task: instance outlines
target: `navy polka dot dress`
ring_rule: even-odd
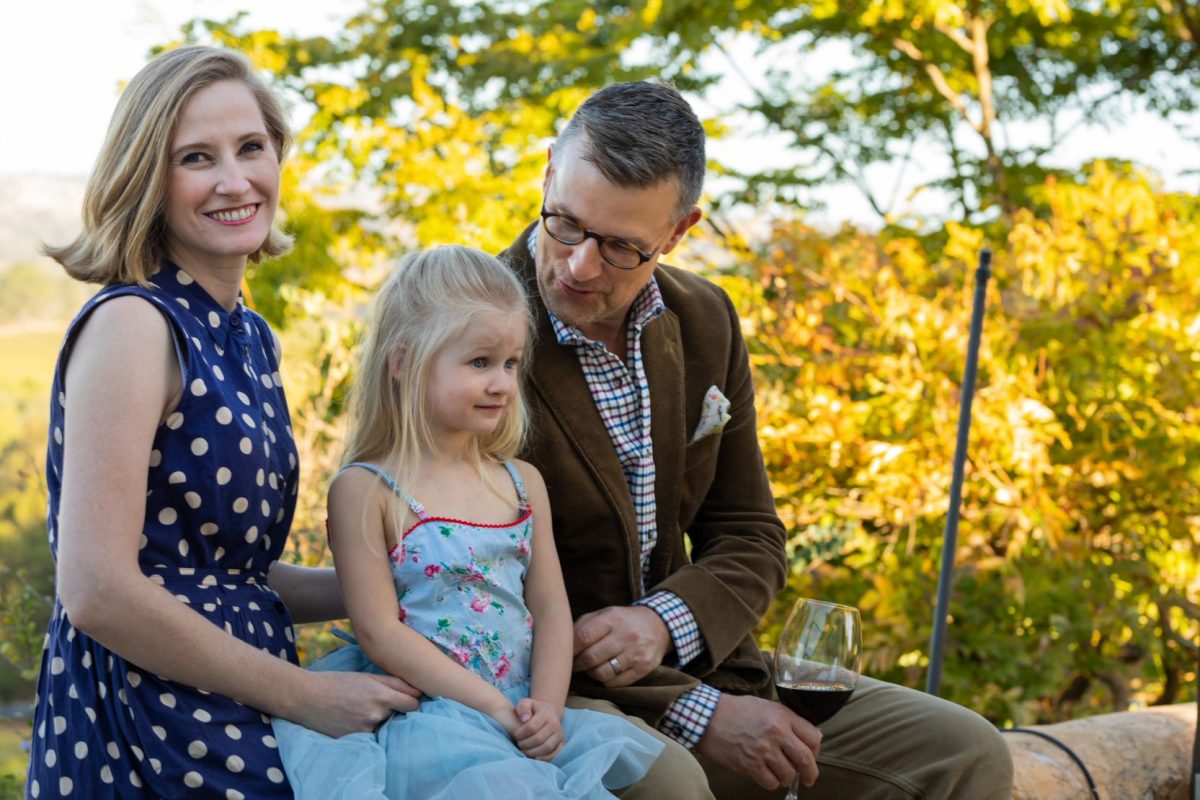
[[[184,381],[178,407],[156,432],[150,459],[146,513],[138,561],[144,573],[209,621],[250,644],[296,663],[291,620],[280,598],[266,585],[266,572],[283,550],[294,510],[298,472],[297,456],[270,330],[263,318],[241,306],[228,313],[183,270],[169,263],[152,277],[154,287],[109,286],[87,303],[68,329],[54,377],[47,465],[49,540],[55,554],[63,456],[64,365],[80,327],[94,307],[116,296],[135,295],[151,301],[169,321]],[[150,798],[200,797],[233,800],[291,797],[267,716],[230,699],[157,677],[122,659],[74,628],[62,605],[56,601],[43,652],[26,793],[29,798]]]

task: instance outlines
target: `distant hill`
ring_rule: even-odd
[[[0,175],[0,185],[5,189],[0,194],[0,271],[20,262],[35,262],[52,263],[38,253],[43,242],[66,243],[79,231],[82,199],[86,180],[85,176],[61,176],[30,174],[7,175]]]

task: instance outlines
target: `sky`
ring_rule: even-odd
[[[0,175],[27,174],[86,176],[98,151],[122,81],[127,81],[144,63],[150,47],[177,38],[180,24],[195,17],[226,18],[244,6],[250,8],[249,25],[307,34],[334,32],[339,22],[363,5],[362,0],[322,0],[318,3],[277,0],[0,0],[0,108],[19,110],[0,126]],[[1133,158],[1159,172],[1168,188],[1200,193],[1200,145],[1182,136],[1176,128],[1150,115],[1132,113],[1125,123],[1113,129],[1080,128],[1056,157],[1061,166],[1074,166],[1089,158],[1105,156]],[[900,205],[915,188],[940,172],[945,160],[935,151],[916,147],[909,164],[876,165],[869,173],[876,196],[899,198]],[[855,188],[830,186],[821,193],[827,207],[814,221],[833,224],[847,219],[862,223],[878,222]],[[712,153],[743,166],[779,150],[779,140],[754,138],[712,143]],[[925,193],[911,202],[909,211],[944,213],[946,200]],[[1200,137],[1200,115],[1181,121],[1192,137]],[[1016,140],[1037,140],[1039,131],[1014,129],[1007,132]]]

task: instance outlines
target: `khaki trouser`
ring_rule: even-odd
[[[821,727],[823,739],[818,763],[820,775],[813,788],[800,787],[803,800],[935,800],[1010,800],[1012,793],[1012,762],[1006,742],[992,724],[965,708],[914,690],[863,677],[847,705]],[[642,781],[618,794],[625,800],[749,800],[784,797],[785,789],[765,791],[746,777],[697,756],[651,728],[641,719],[621,714],[668,745]],[[615,704],[571,695],[566,705],[621,715]]]

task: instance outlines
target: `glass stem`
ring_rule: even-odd
[[[785,800],[799,800],[799,796],[798,794],[800,783],[799,774],[794,778]]]

